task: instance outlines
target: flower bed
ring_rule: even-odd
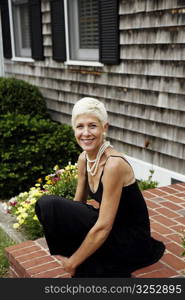
[[[54,173],[49,175],[44,179],[47,180],[43,183],[41,179],[38,179],[34,187],[31,187],[29,191],[21,193],[17,196],[13,197],[6,203],[4,203],[4,208],[6,212],[11,214],[16,217],[16,221],[13,226],[15,229],[22,230],[26,234],[27,238],[31,239],[35,239],[39,237],[43,236],[43,230],[37,217],[35,213],[35,203],[42,195],[47,194],[52,194],[59,195],[72,200],[74,197],[77,181],[77,166],[70,163],[63,169],[60,169],[58,165],[54,167]]]

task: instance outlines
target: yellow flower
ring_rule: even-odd
[[[18,208],[18,213],[24,213],[25,212],[25,208],[21,207]]]
[[[38,217],[35,215],[34,214],[33,220],[38,221]]]
[[[26,217],[27,219],[28,213],[25,212],[21,214],[21,217],[25,219]]]
[[[49,179],[46,183],[46,184],[51,185],[52,183],[51,179],[50,181]]]
[[[24,219],[20,219],[19,224],[20,225],[22,225],[24,223]]]
[[[37,200],[34,198],[33,198],[30,200],[31,204],[35,204]]]
[[[41,196],[41,192],[39,191],[34,191],[36,192],[32,194],[33,197],[37,197]]]
[[[18,215],[16,219],[19,223],[20,224],[21,219],[22,221],[22,216],[20,214],[19,217]]]
[[[31,187],[30,190],[30,192],[29,193],[35,190],[36,188],[35,187]]]
[[[53,170],[58,171],[59,170],[59,166],[57,165],[55,165],[53,169]]]
[[[37,181],[37,182],[42,183],[42,178],[39,178]]]
[[[42,187],[47,190],[48,186],[48,184],[47,186],[46,184]]]
[[[27,209],[25,210],[29,209],[30,205],[29,203],[24,203],[22,204],[23,208]]]
[[[47,182],[50,178],[51,177],[47,175],[45,178],[45,179]]]
[[[38,183],[34,185],[37,187],[40,187],[40,183]]]
[[[14,223],[13,226],[14,229],[20,228],[18,227],[20,226],[19,223]]]
[[[19,194],[19,197],[26,197],[28,194],[28,192],[23,192]]]

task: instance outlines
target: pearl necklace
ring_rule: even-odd
[[[103,143],[99,149],[99,150],[95,159],[94,160],[90,160],[86,152],[87,166],[87,172],[91,174],[91,176],[94,176],[96,174],[98,167],[100,159],[103,154],[108,147],[110,146],[113,147],[109,144],[111,143],[107,141]],[[92,167],[90,167],[89,163],[94,163]]]

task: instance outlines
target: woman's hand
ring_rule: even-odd
[[[70,259],[66,257],[64,257],[63,260],[63,264],[65,271],[71,274],[71,276],[74,276],[75,274],[76,268],[73,267],[70,262]]]
[[[61,262],[62,267],[66,270],[65,271],[71,274],[71,276],[74,276],[76,269],[77,268],[72,267],[72,264],[70,263],[70,259],[66,257],[59,255],[53,255],[57,260]]]

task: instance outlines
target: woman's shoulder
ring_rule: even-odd
[[[131,166],[130,165],[124,157],[123,155],[119,154],[120,155],[114,154],[116,155],[110,154],[112,155],[107,156],[105,163],[105,167],[108,168],[114,169],[113,168],[120,170],[131,169]]]
[[[86,152],[84,151],[82,152],[81,152],[78,158],[78,161],[86,161]]]
[[[106,173],[115,177],[123,180],[123,184],[126,185],[129,183],[134,181],[135,179],[134,173],[132,168],[131,166],[125,157],[124,154],[119,152],[115,150],[113,153],[113,151],[107,156],[105,166],[105,173]]]
[[[86,164],[86,158],[85,151],[84,151],[81,153],[80,154],[78,158],[78,169],[85,168]]]
[[[127,165],[130,169],[131,166],[127,160],[124,154],[114,149],[110,149],[112,150],[106,153],[106,163],[108,163],[112,165],[113,166],[115,165],[116,166],[120,165],[120,161],[122,166],[126,166],[127,168]]]

